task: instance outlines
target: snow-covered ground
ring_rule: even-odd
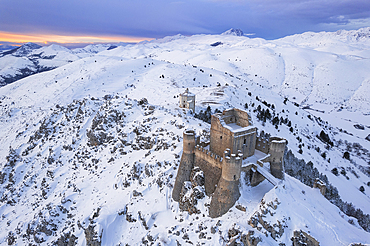
[[[20,47],[7,51],[0,52],[0,87],[25,77],[38,73],[54,69],[85,57],[92,56],[102,51],[112,49],[118,46],[106,44],[101,44],[89,45],[83,48],[79,48],[71,50],[59,45],[53,44],[49,46],[42,47],[36,44],[30,43],[26,43]]]
[[[270,41],[230,35],[198,35],[187,37],[179,35],[149,42],[109,49],[110,46],[93,47],[72,51],[56,45],[32,50],[33,55],[45,56],[56,55],[53,59],[44,59],[40,64],[58,63],[54,70],[33,75],[0,88],[0,215],[0,244],[27,245],[31,243],[50,244],[75,240],[77,245],[85,245],[87,240],[101,241],[102,245],[138,245],[142,244],[171,245],[184,244],[190,241],[194,244],[223,245],[233,240],[240,240],[253,230],[253,237],[263,240],[257,245],[290,245],[294,230],[303,230],[324,245],[345,245],[370,242],[370,234],[362,229],[355,218],[348,217],[320,194],[319,190],[304,185],[286,174],[286,181],[275,188],[266,180],[254,188],[241,183],[241,196],[236,205],[246,210],[235,208],[216,220],[208,217],[207,205],[211,198],[206,197],[198,201],[199,214],[190,214],[181,211],[171,195],[182,150],[182,131],[193,127],[198,133],[209,129],[210,125],[196,118],[186,110],[178,108],[178,95],[187,88],[196,95],[196,114],[210,106],[213,110],[234,107],[249,110],[254,124],[259,130],[288,140],[288,147],[297,158],[309,162],[336,187],[342,200],[370,215],[370,141],[369,100],[370,80],[370,29],[361,29],[353,32],[319,33],[307,33]],[[0,71],[10,71],[17,63],[27,67],[28,59],[8,55],[0,58]],[[249,222],[264,213],[264,220],[275,229],[280,222],[283,232],[274,238],[263,226],[252,227]],[[322,131],[329,135],[333,147],[316,137]],[[260,114],[268,109],[272,119],[263,120]],[[345,151],[351,155],[349,159],[342,158]],[[274,118],[278,118],[278,124],[271,124]],[[331,171],[335,168],[339,171],[338,176]]]

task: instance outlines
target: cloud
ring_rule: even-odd
[[[357,20],[370,18],[370,1],[362,0],[325,0],[304,0],[300,1],[294,0],[188,0],[184,1],[160,0],[108,0],[104,1],[92,0],[68,0],[60,1],[40,0],[36,1],[22,0],[2,1],[0,11],[0,31],[26,33],[40,33],[60,35],[119,36],[133,36],[158,38],[168,35],[180,34],[189,35],[203,33],[213,34],[220,33],[232,27],[241,29],[247,33],[256,33],[256,36],[267,38],[274,38],[310,30],[315,31],[324,28],[337,25],[345,26]]]

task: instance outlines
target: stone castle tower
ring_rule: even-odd
[[[179,106],[182,108],[186,108],[191,109],[195,114],[195,95],[193,93],[189,92],[189,89],[187,88],[184,93],[180,94],[179,99]]]
[[[212,196],[209,212],[210,217],[219,217],[226,213],[235,203],[240,198],[239,185],[242,171],[249,173],[244,176],[250,177],[250,185],[257,185],[261,182],[266,179],[274,185],[278,185],[279,181],[284,179],[283,158],[286,142],[286,140],[278,137],[266,137],[265,135],[257,136],[257,128],[252,126],[252,122],[248,113],[242,110],[236,108],[227,110],[222,113],[212,115],[211,122],[210,143],[202,143],[202,148],[197,142],[194,130],[185,130],[183,134],[183,151],[172,195],[173,199],[179,202],[181,198],[180,195],[185,181],[190,181],[190,176],[194,166],[198,166],[204,173],[205,185],[204,183],[206,195]],[[263,167],[265,163],[269,163],[269,170]],[[258,159],[256,164],[255,151],[258,151]]]
[[[190,180],[190,175],[192,170],[194,166],[195,158],[195,132],[192,130],[186,130],[183,134],[183,153],[181,159],[179,168],[175,184],[172,195],[173,199],[178,202],[180,197],[180,195],[184,182]]]
[[[218,182],[217,188],[213,194],[211,202],[210,207],[209,213],[210,217],[215,218],[220,216],[226,213],[235,203],[239,199],[240,195],[239,188],[239,181],[241,172],[242,160],[243,155],[240,150],[238,154],[231,154],[230,149],[226,149],[223,156],[222,174]]]
[[[270,171],[273,176],[279,179],[284,179],[283,161],[283,157],[286,144],[286,140],[278,137],[272,137],[271,136],[269,145],[270,163]]]

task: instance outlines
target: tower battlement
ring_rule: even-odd
[[[211,165],[221,168],[223,159],[222,157],[210,151],[209,150],[198,145],[195,148],[195,154],[196,158],[199,158],[204,160],[211,164]]]
[[[222,178],[228,181],[236,181],[240,179],[241,170],[243,155],[240,150],[235,154],[236,153],[231,153],[230,149],[226,149],[224,152],[224,155],[222,167]]]

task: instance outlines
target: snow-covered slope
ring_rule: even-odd
[[[229,35],[199,35],[188,37],[178,36],[107,50],[61,65],[54,70],[30,76],[0,88],[0,211],[2,215],[0,224],[0,244],[21,245],[32,244],[85,245],[94,241],[106,245],[131,245],[150,244],[163,245],[192,244],[223,245],[232,242],[258,241],[260,245],[290,245],[296,230],[303,237],[308,234],[324,245],[345,245],[370,242],[366,214],[370,214],[370,180],[369,157],[370,141],[365,139],[370,133],[369,118],[370,108],[368,94],[370,77],[366,55],[369,45],[350,39],[340,45],[335,53],[335,45],[328,51],[320,50],[314,45],[303,45],[287,40],[269,41]],[[286,172],[309,184],[314,175],[322,177],[330,186],[326,200],[319,192],[287,174],[285,183],[275,188],[266,181],[253,188],[243,183],[240,187],[241,196],[235,207],[218,219],[208,218],[209,197],[199,198],[196,205],[200,212],[196,214],[180,211],[178,203],[172,201],[171,194],[182,151],[182,131],[187,128],[194,128],[198,133],[209,130],[209,124],[194,117],[189,111],[178,108],[178,94],[187,88],[196,95],[196,114],[208,108],[221,110],[231,107],[245,108],[251,113],[254,124],[261,131],[286,138],[290,152],[286,157]],[[60,54],[76,55],[61,48],[49,47]],[[361,53],[364,59],[351,59]],[[349,158],[342,158],[347,150]],[[210,46],[218,41],[222,44]],[[320,132],[327,134],[329,140]]]
[[[54,44],[43,47],[32,43],[28,43],[17,48],[0,53],[0,86],[6,85],[25,77],[38,73],[54,69],[77,60],[84,57],[92,56],[101,51],[114,48],[117,46],[100,44],[94,45],[89,45],[83,48],[71,50],[62,46]]]

